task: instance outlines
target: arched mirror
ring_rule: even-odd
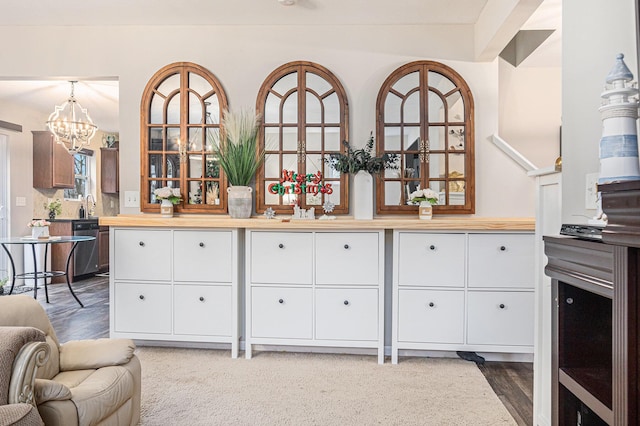
[[[418,189],[430,188],[438,194],[438,203],[434,207],[434,213],[447,214],[457,213],[464,214],[475,213],[475,192],[473,98],[470,89],[460,75],[448,66],[433,61],[416,61],[398,68],[387,78],[380,90],[377,101],[377,152],[397,154],[397,168],[387,170],[377,179],[377,214],[416,214],[416,207],[410,203],[410,194]]]
[[[263,167],[259,170],[256,181],[257,211],[262,212],[269,207],[280,213],[291,213],[293,204],[306,209],[313,207],[320,214],[326,201],[335,205],[333,213],[348,213],[348,197],[347,178],[334,170],[324,161],[331,153],[344,151],[343,141],[347,141],[348,121],[348,105],[344,89],[336,77],[324,67],[310,62],[290,62],[273,71],[264,82],[259,92],[256,108],[263,118],[259,136],[260,144],[265,147],[266,157]],[[304,185],[299,185],[295,192],[291,174],[305,176]],[[283,179],[283,173],[290,174]]]
[[[219,132],[222,113],[227,107],[226,95],[216,77],[203,67],[192,63],[182,62],[168,65],[157,72],[149,81],[143,94],[141,105],[141,210],[145,212],[160,211],[154,193],[154,189],[166,186],[180,189],[183,201],[174,208],[179,212],[193,212],[226,213],[226,192],[219,189],[226,188],[224,176],[213,153],[214,136]]]

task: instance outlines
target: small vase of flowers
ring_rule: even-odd
[[[154,194],[157,200],[161,200],[161,207],[160,205],[161,216],[166,217],[173,217],[174,205],[178,204],[181,200],[180,188],[162,187],[154,190]]]
[[[415,191],[410,194],[410,200],[411,204],[415,205],[419,205],[419,219],[428,220],[432,219],[433,210],[432,207],[433,205],[438,203],[438,194],[434,191],[429,188],[424,189],[419,189]]]
[[[60,199],[56,199],[49,202],[44,203],[44,208],[48,211],[48,215],[50,220],[54,220],[56,216],[61,214],[62,210],[62,203]]]
[[[49,226],[51,223],[43,219],[38,220],[33,220],[26,225],[31,229],[31,237],[35,239],[49,239]]]

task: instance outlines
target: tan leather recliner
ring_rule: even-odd
[[[0,425],[31,426],[40,426],[44,424],[36,408],[33,396],[36,369],[48,360],[49,347],[45,342],[44,332],[31,327],[0,327]]]
[[[27,326],[34,327],[44,332],[51,351],[49,359],[38,371],[35,386],[35,398],[38,410],[46,425],[82,426],[87,425],[138,425],[140,414],[141,382],[141,368],[139,360],[134,354],[135,345],[131,339],[102,339],[71,341],[60,345],[45,311],[37,300],[25,295],[0,296],[0,326]]]

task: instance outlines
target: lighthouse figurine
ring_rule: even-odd
[[[637,132],[636,122],[638,117],[638,89],[633,81],[633,75],[623,60],[624,54],[618,54],[614,66],[607,76],[605,90],[601,95],[603,102],[599,109],[603,123],[602,136],[599,147],[600,169],[598,184],[640,179],[640,165],[638,153]]]

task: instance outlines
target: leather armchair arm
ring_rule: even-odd
[[[38,368],[43,366],[49,358],[50,348],[48,344],[44,342],[31,342],[24,345],[20,350],[14,361],[14,366],[9,385],[8,404],[23,403],[27,403],[35,406],[34,395],[34,385]]]
[[[128,363],[134,355],[135,346],[134,342],[130,339],[111,339],[105,338],[101,339],[70,341],[60,346],[60,371],[67,371],[89,369],[95,369],[107,366],[122,365]]]
[[[54,401],[71,400],[72,394],[69,388],[63,384],[52,380],[44,379],[35,379],[35,400],[38,405],[48,401]]]

